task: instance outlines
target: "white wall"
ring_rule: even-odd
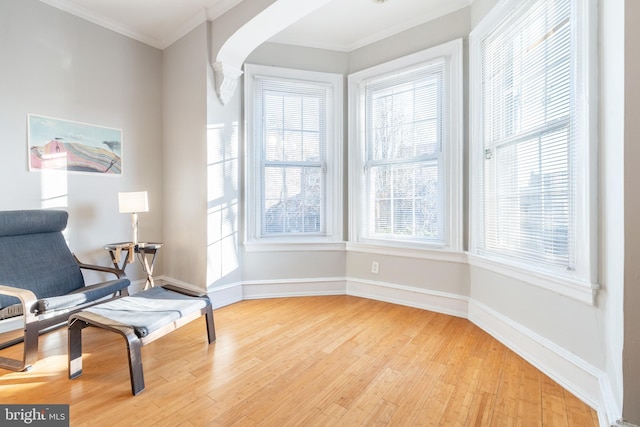
[[[465,54],[467,50],[466,42],[470,31],[470,15],[471,9],[467,7],[382,40],[352,51],[349,56],[350,61],[349,72],[352,73],[431,47],[460,38],[465,39]],[[464,66],[465,82],[467,73],[467,62]]]
[[[340,52],[316,48],[310,48],[266,42],[254,50],[244,63],[314,71],[343,74],[346,75],[349,71],[349,54],[345,52]]]
[[[242,140],[242,91],[239,87],[232,98],[224,105],[218,100],[215,89],[215,82],[212,66],[207,66],[207,175],[208,179],[207,206],[207,273],[206,282],[209,289],[218,288],[222,286],[240,283],[242,279],[241,268],[242,262],[240,224],[241,190],[241,160],[242,150],[240,144]],[[208,52],[211,52],[212,32],[210,27],[208,41],[209,45]],[[213,61],[209,57],[209,64]]]
[[[207,25],[203,24],[164,50],[162,61],[163,83],[162,89],[163,99],[162,144],[164,203],[163,209],[165,213],[163,227],[165,246],[163,250],[165,276],[201,287],[206,288],[207,251],[207,146]]]
[[[162,240],[162,197],[161,108],[162,100],[161,51],[108,30],[34,0],[0,1],[0,128],[2,132],[0,163],[0,210],[31,209],[52,206],[69,211],[68,239],[71,249],[85,262],[110,265],[108,254],[101,248],[105,243],[130,240],[130,215],[118,213],[117,195],[119,191],[149,190],[150,213],[140,214],[140,237],[144,240]],[[29,172],[27,156],[27,112],[121,129],[123,133],[123,174],[119,176],[101,176],[93,174]],[[126,269],[133,281],[143,277],[137,265]],[[163,271],[160,262],[157,271]]]

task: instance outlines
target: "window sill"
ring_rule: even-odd
[[[502,262],[475,254],[468,254],[469,264],[490,271],[524,282],[567,297],[574,299],[592,306],[596,306],[596,298],[597,292],[600,287],[598,283],[590,283],[576,279],[559,277],[541,272],[523,268],[513,265],[509,265]]]
[[[258,241],[252,241],[244,243],[245,252],[287,252],[310,251],[345,251],[345,242],[339,241],[323,241],[319,240],[293,241],[290,239],[265,239]]]
[[[356,243],[346,242],[346,251],[357,252],[372,253],[385,255],[444,261],[450,262],[467,263],[467,254],[463,252],[447,250],[436,247],[421,247],[395,246],[379,243]]]

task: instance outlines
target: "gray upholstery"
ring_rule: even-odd
[[[123,282],[128,282],[128,279],[119,279],[100,283],[92,286],[79,288],[65,295],[39,299],[35,307],[36,312],[41,313],[52,310],[57,310],[69,308],[97,300],[103,297],[108,296],[122,289]]]
[[[84,311],[94,313],[123,324],[133,327],[137,336],[142,338],[169,323],[205,307],[209,302],[207,297],[199,298],[168,290],[161,287],[155,287],[139,293],[84,309]]]
[[[37,210],[33,211],[12,211],[0,212],[0,284],[31,290],[40,298],[66,294],[84,286],[84,282],[81,272],[68,247],[61,232],[66,226],[68,214],[63,211],[52,211]],[[17,298],[0,295],[0,308],[20,302]]]
[[[29,369],[38,358],[38,338],[41,333],[64,324],[70,315],[86,307],[128,294],[129,281],[123,271],[119,269],[80,263],[71,252],[62,234],[67,225],[68,215],[66,211],[50,210],[23,210],[19,211],[0,211],[0,319],[22,315],[24,319],[24,335],[0,343],[0,350],[24,341],[22,360],[0,356],[0,368],[21,371]],[[117,279],[86,286],[82,273],[84,269],[108,273]]]
[[[96,287],[85,288],[84,279],[79,266],[69,249],[61,232],[66,227],[68,216],[66,211],[46,210],[27,210],[25,211],[8,211],[0,212],[0,284],[30,290],[37,296],[39,302],[30,310],[40,313],[50,310],[59,310],[90,302],[111,294],[128,286],[129,280],[124,278],[104,283]],[[0,309],[20,302],[17,298],[0,294]]]
[[[21,210],[17,211],[4,211],[0,217],[0,236],[10,236],[56,232],[63,231],[66,227],[68,218],[68,214],[64,211],[48,210]]]

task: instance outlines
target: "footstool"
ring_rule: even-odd
[[[141,355],[141,347],[204,315],[206,320],[209,345],[215,341],[215,330],[211,302],[205,292],[172,285],[163,285],[88,308],[70,316],[68,326],[68,344],[69,378],[74,379],[82,374],[82,330],[88,326],[96,327],[118,333],[123,336],[127,344],[132,395],[136,395],[145,389]]]

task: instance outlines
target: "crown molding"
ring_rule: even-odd
[[[58,9],[71,14],[88,21],[120,34],[157,48],[162,49],[162,44],[161,40],[156,39],[147,35],[140,33],[120,24],[113,20],[66,0],[38,0],[41,2]]]
[[[41,2],[60,10],[64,11],[115,32],[130,38],[162,50],[169,46],[178,40],[204,22],[212,20],[222,15],[241,2],[243,0],[218,0],[211,7],[202,9],[198,11],[185,21],[171,30],[165,32],[162,38],[158,38],[142,33],[120,23],[88,9],[80,6],[69,0],[40,0]]]

